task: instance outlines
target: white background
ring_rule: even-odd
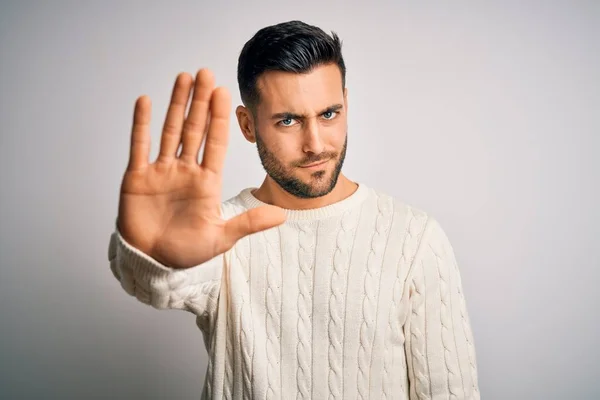
[[[600,163],[596,155],[600,149],[600,1],[428,3],[374,2],[256,2],[251,1],[175,2],[142,1],[114,2],[2,2],[0,15],[0,398],[154,398],[199,399],[207,361],[203,341],[192,315],[177,311],[158,311],[127,296],[110,272],[107,257],[108,240],[116,217],[120,181],[126,165],[134,100],[143,93],[153,100],[152,157],[157,155],[160,133],[174,79],[179,72],[209,67],[233,95],[232,110],[240,102],[236,79],[237,58],[244,43],[261,27],[295,18],[336,32],[343,38],[349,93],[349,147],[344,171],[349,178],[388,193],[437,217],[448,234],[457,254],[474,333],[483,399],[600,399],[600,326],[598,285],[600,281]],[[255,147],[244,140],[232,113],[231,137],[225,170],[223,199],[236,195],[243,187],[260,185],[264,175]]]

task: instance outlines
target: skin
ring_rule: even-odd
[[[305,75],[278,71],[269,71],[260,76],[257,83],[260,95],[260,102],[256,108],[256,116],[245,106],[237,106],[236,114],[240,128],[246,140],[257,145],[261,162],[267,173],[262,185],[253,192],[254,196],[265,203],[285,209],[309,209],[321,207],[338,202],[351,195],[359,186],[342,175],[341,170],[346,152],[347,136],[347,89],[342,87],[341,72],[335,63],[316,67]],[[305,166],[322,163],[316,167]]]
[[[226,88],[215,88],[213,72],[205,69],[199,70],[195,78],[186,73],[179,74],[175,82],[160,141],[160,151],[156,160],[150,161],[150,138],[151,102],[147,95],[136,99],[131,136],[129,161],[121,185],[117,228],[127,242],[166,266],[181,269],[197,266],[232,248],[242,237],[280,225],[286,221],[285,209],[311,209],[335,203],[351,195],[359,187],[341,174],[347,135],[347,91],[342,88],[340,72],[336,65],[325,65],[305,74],[270,72],[260,77],[258,84],[262,99],[256,110],[256,119],[243,105],[236,109],[238,121],[246,139],[256,144],[268,175],[254,195],[267,205],[249,210],[228,220],[223,219],[220,212],[223,165],[228,144],[230,96]],[[327,161],[313,168],[304,167],[321,161]],[[185,110],[191,96],[190,111]]]
[[[195,78],[186,73],[179,74],[175,82],[160,141],[160,151],[156,160],[150,161],[150,144],[151,101],[148,96],[141,96],[136,100],[131,135],[129,163],[124,174],[121,186],[117,227],[121,235],[131,245],[168,267],[183,269],[199,265],[232,248],[238,240],[247,235],[265,230],[283,223],[286,217],[282,209],[271,205],[255,208],[227,220],[223,219],[220,212],[223,164],[228,143],[229,123],[231,102],[229,92],[224,88],[215,88],[213,74],[210,70],[200,69]],[[186,114],[186,107],[191,97],[190,111]],[[204,151],[200,158],[200,148],[204,142]]]

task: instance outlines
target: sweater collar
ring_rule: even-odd
[[[288,221],[313,220],[323,219],[339,215],[346,211],[359,206],[368,196],[369,192],[369,188],[363,184],[358,183],[358,188],[349,196],[335,203],[318,208],[297,210],[291,209],[284,209]],[[250,187],[240,191],[240,197],[243,202],[249,209],[267,205],[255,197],[252,192],[258,188]]]

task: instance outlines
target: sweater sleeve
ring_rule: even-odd
[[[212,308],[216,307],[224,258],[222,254],[200,265],[185,269],[176,269],[163,265],[145,253],[134,247],[123,238],[115,224],[115,229],[110,238],[108,249],[108,258],[112,272],[126,293],[137,298],[141,302],[158,309],[177,309],[191,312],[199,316],[205,316]]]
[[[405,344],[411,400],[438,399],[481,399],[478,384],[476,358],[472,332],[462,287],[461,278],[454,252],[448,238],[438,222],[430,216],[418,249],[413,260],[407,281],[409,309],[404,327]]]

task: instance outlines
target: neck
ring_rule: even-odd
[[[355,192],[358,187],[356,183],[351,181],[342,174],[340,174],[336,184],[332,191],[325,195],[317,198],[311,198],[307,199],[295,197],[281,188],[280,186],[267,175],[261,186],[252,193],[259,200],[265,203],[277,206],[284,209],[293,210],[302,210],[320,208],[333,204],[345,199]]]

